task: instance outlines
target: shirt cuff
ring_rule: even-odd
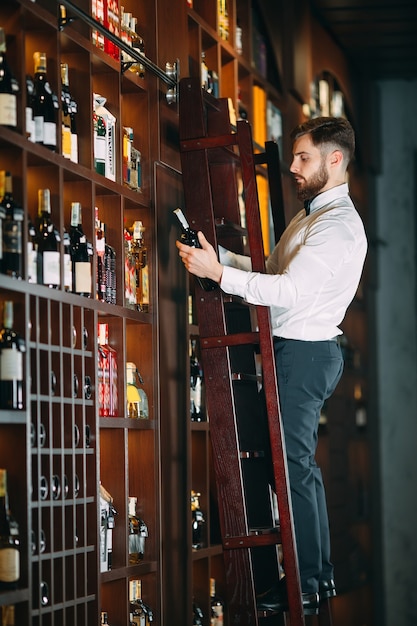
[[[223,266],[223,271],[220,286],[223,291],[231,295],[235,295],[243,298],[245,293],[246,288],[246,284],[248,276],[248,272],[246,271],[227,266]]]

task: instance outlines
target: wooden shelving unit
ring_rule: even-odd
[[[21,528],[21,575],[18,590],[0,594],[0,604],[15,604],[16,623],[48,626],[54,624],[99,624],[101,610],[108,612],[109,625],[120,626],[129,622],[129,579],[141,579],[143,599],[153,610],[156,623],[161,623],[160,559],[161,555],[158,380],[156,351],[155,260],[154,214],[151,208],[151,148],[149,124],[150,91],[155,89],[155,78],[147,76],[143,80],[131,71],[120,74],[120,64],[91,43],[90,29],[79,18],[60,30],[58,20],[58,4],[52,1],[29,2],[16,0],[0,6],[0,22],[7,35],[10,64],[21,88],[18,103],[18,125],[16,129],[0,128],[0,168],[12,172],[15,199],[25,208],[25,250],[28,221],[36,218],[38,188],[51,189],[52,219],[61,234],[69,227],[71,202],[80,201],[83,211],[83,227],[89,241],[95,240],[95,206],[107,227],[106,240],[116,251],[116,304],[112,305],[63,291],[29,283],[26,271],[23,281],[0,275],[0,300],[14,300],[15,326],[25,339],[27,350],[25,360],[25,410],[17,413],[0,411],[0,463],[8,469],[11,506]],[[28,141],[25,129],[25,76],[33,73],[33,53],[38,50],[47,52],[47,75],[54,92],[60,95],[60,63],[68,63],[71,92],[78,105],[79,163],[73,163],[61,156],[60,120],[58,116],[56,152]],[[141,220],[146,228],[150,282],[150,312],[143,313],[125,307],[123,226],[131,227],[135,220]],[[116,178],[114,182],[94,172],[93,154],[92,93],[106,96],[107,106],[116,117]],[[98,409],[97,328],[100,321],[109,325],[109,343],[118,353],[118,418],[100,418]],[[117,513],[113,535],[113,569],[100,574],[99,551],[99,483],[111,493]],[[125,362],[134,361],[142,376],[151,411],[147,421],[126,418]],[[133,127],[142,158],[142,188],[138,193],[123,185],[121,157],[124,125]],[[138,497],[137,513],[148,526],[144,560],[137,565],[128,565],[128,496]],[[126,2],[125,9],[141,13],[143,34],[152,45],[156,16],[142,3]],[[85,12],[91,12],[88,0],[77,4]],[[95,277],[96,258],[91,273]]]

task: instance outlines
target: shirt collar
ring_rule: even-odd
[[[338,198],[348,195],[349,191],[348,185],[347,183],[343,183],[320,193],[312,199],[310,206],[310,214],[326,205],[330,202],[332,202]]]

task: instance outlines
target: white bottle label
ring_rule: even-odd
[[[27,262],[28,282],[33,283],[37,283],[37,251],[30,241],[27,246]]]
[[[18,581],[20,577],[20,566],[19,551],[15,548],[9,547],[11,548],[5,548],[0,550],[0,581],[8,583],[12,583]]]
[[[17,116],[16,95],[12,94],[2,93],[0,95],[0,125],[7,125],[11,126],[16,127],[17,123]]]
[[[36,144],[37,143],[44,143],[44,120],[43,116],[34,116],[34,127],[35,131],[34,135]]]
[[[35,124],[33,116],[33,111],[31,107],[26,107],[25,115],[26,125],[25,125],[27,137],[29,141],[34,142],[35,142]]]
[[[23,381],[23,362],[22,353],[15,348],[9,348],[7,349],[3,349],[0,353],[0,380],[5,381]]]
[[[46,145],[56,146],[56,124],[52,122],[44,122],[43,129],[43,143]]]
[[[64,288],[69,291],[72,291],[72,263],[70,254],[64,254]]]
[[[60,257],[59,252],[55,251],[43,251],[43,285],[60,285]]]
[[[91,264],[88,262],[75,262],[75,289],[76,293],[91,293]]]

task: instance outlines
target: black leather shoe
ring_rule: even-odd
[[[326,600],[336,596],[336,590],[335,583],[333,579],[327,580],[320,580],[319,585],[319,595],[320,601]]]
[[[257,612],[269,614],[280,613],[288,611],[288,602],[285,579],[283,578],[267,591],[257,596]],[[319,595],[316,593],[302,593],[302,602],[304,614],[309,615],[317,615],[319,611]]]

